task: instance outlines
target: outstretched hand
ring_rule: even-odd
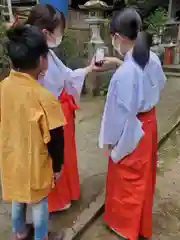
[[[89,67],[90,72],[95,71],[103,71],[104,69],[104,61],[102,61],[102,65],[101,66],[97,66],[95,63],[95,57],[92,58],[94,59],[92,59],[90,64]]]
[[[95,71],[103,71],[107,70],[111,68],[111,65],[121,66],[120,65],[124,62],[119,59],[115,57],[105,57],[102,62],[102,65],[100,66],[96,66],[95,63],[95,57],[94,57],[91,62],[89,66],[87,68],[87,73]]]
[[[124,62],[116,57],[105,57],[104,60],[104,65],[107,65],[105,66],[110,65],[114,65],[115,64],[119,66]]]

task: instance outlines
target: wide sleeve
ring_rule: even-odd
[[[49,79],[45,80],[49,82],[53,81],[53,79],[57,79],[56,80],[55,88],[59,88],[59,86],[61,86],[63,79],[65,90],[66,88],[67,93],[68,93],[73,96],[76,102],[78,103],[87,73],[86,72],[86,68],[82,68],[74,70],[73,70],[69,68],[57,57],[53,51],[50,51],[49,60],[49,66],[48,71],[49,73],[47,77]]]
[[[71,70],[70,68],[66,67],[66,73],[65,86],[66,90],[69,94],[73,96],[76,102],[79,102],[79,100],[82,90],[86,76],[86,69],[84,68],[77,69],[75,70]]]
[[[106,102],[102,119],[100,132],[99,139],[99,145],[101,149],[105,145],[116,145],[119,140],[124,128],[126,120],[131,113],[131,109],[132,95],[133,87],[130,83],[130,81],[125,81],[124,69],[119,69],[112,77],[108,91]]]
[[[144,134],[141,127],[141,122],[137,118],[138,106],[136,92],[136,77],[131,67],[124,65],[119,68],[112,78],[108,93],[104,111],[102,119],[100,132],[99,139],[99,147],[102,148],[106,145],[112,145],[111,157],[113,161],[117,162],[125,156],[132,152],[143,135]]]
[[[160,92],[163,88],[164,88],[167,81],[167,78],[164,72],[161,64],[160,63],[156,65],[154,73],[157,78],[159,85]]]
[[[60,172],[62,164],[64,163],[64,131],[63,127],[59,127],[59,128],[54,129],[50,131],[51,140],[50,141],[47,145],[48,149],[48,151],[53,161],[53,172],[56,173]]]
[[[151,52],[151,57],[153,61],[152,62],[149,67],[148,72],[149,77],[154,85],[156,85],[156,82],[158,87],[159,92],[164,88],[167,81],[167,78],[163,70],[162,65],[159,58],[156,54],[152,53]],[[152,73],[153,71],[153,75]]]
[[[48,92],[48,94],[46,94],[40,97],[40,103],[43,113],[41,116],[40,121],[41,130],[43,137],[45,143],[47,144],[50,140],[50,131],[54,129],[58,128],[65,125],[66,123],[66,121],[60,104],[58,100],[56,100],[56,98]]]

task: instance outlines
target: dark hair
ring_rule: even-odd
[[[141,32],[142,25],[142,21],[140,16],[135,9],[131,8],[125,8],[124,10],[120,11],[114,13],[111,24],[110,25],[110,33],[113,35],[117,33],[131,40],[136,40],[135,46],[134,46],[132,55],[136,63],[143,69],[145,67],[149,60],[150,50],[150,41],[146,32]]]
[[[8,54],[13,64],[16,69],[27,70],[34,69],[38,67],[40,59],[41,56],[46,57],[47,57],[48,51],[48,47],[45,38],[43,34],[38,27],[26,25],[21,25],[11,28],[7,31],[8,42],[7,43],[7,48]]]
[[[46,29],[51,32],[53,32],[60,24],[62,28],[64,31],[65,25],[65,18],[63,13],[58,11],[52,6],[48,4],[37,4],[37,5],[33,7],[31,11],[27,20],[26,24],[34,25],[38,27],[42,30],[42,29]]]

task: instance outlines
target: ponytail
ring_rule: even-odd
[[[134,46],[132,55],[134,59],[134,60],[140,67],[140,68],[144,69],[149,60],[150,55],[150,51],[151,43],[148,33],[144,32],[139,32],[136,41],[135,46]]]
[[[132,56],[141,69],[144,69],[149,60],[150,54],[150,48],[152,39],[151,39],[149,34],[140,30],[142,27],[142,21],[140,16],[136,10],[132,8],[126,8],[121,11],[116,12],[113,16],[112,21],[110,27],[110,32],[112,35],[119,34],[119,35],[127,38],[131,41],[135,41],[135,45],[133,49]]]

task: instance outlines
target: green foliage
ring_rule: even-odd
[[[73,68],[75,68],[71,65],[77,65],[82,65],[82,59],[86,58],[87,60],[88,54],[87,45],[84,43],[89,40],[84,37],[85,32],[78,30],[73,30],[69,29],[66,33],[65,35],[62,43],[58,48],[56,52],[59,57],[69,66]]]
[[[5,45],[7,39],[6,38],[6,27],[4,22],[2,20],[0,23],[0,80],[4,77],[5,77],[8,72],[9,72],[10,68],[11,67],[9,58],[8,58],[6,50]]]
[[[129,7],[130,6],[137,6],[141,4],[142,5],[146,4],[145,5],[150,4],[148,3],[152,0],[117,0],[113,3],[118,4],[120,4],[124,3],[125,5]]]
[[[160,27],[162,26],[163,27],[166,23],[168,19],[168,11],[167,13],[166,9],[160,7],[158,8],[152,13],[150,15],[145,21],[146,26],[147,24],[148,30],[151,33],[158,34],[159,28]]]
[[[63,50],[64,57],[68,58],[72,56],[75,56],[77,54],[77,50],[76,52],[77,48],[75,47],[77,44],[76,39],[71,32],[68,31],[65,35],[62,43],[60,46],[61,50],[62,48]]]

